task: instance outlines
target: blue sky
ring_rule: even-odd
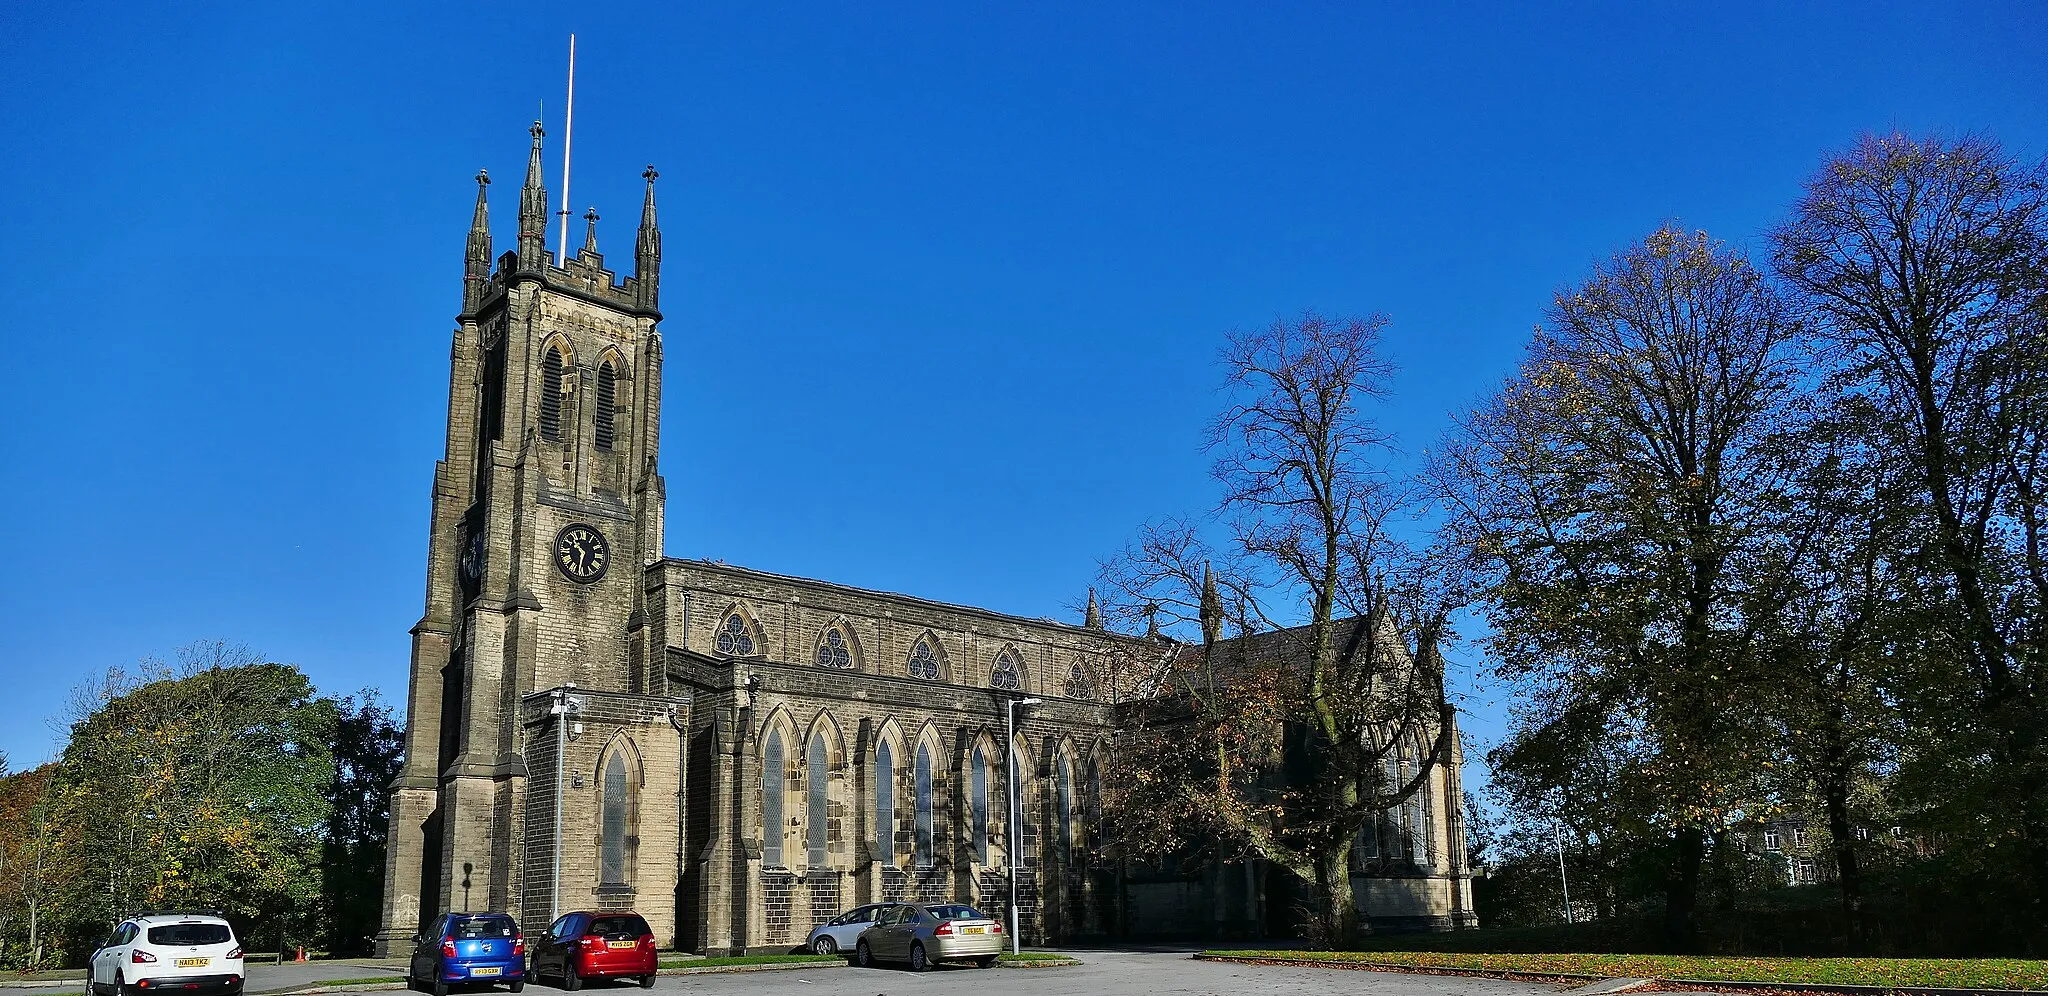
[[[574,202],[601,210],[600,247],[628,262],[642,165],[660,166],[667,352],[662,461],[669,489],[668,552],[1037,615],[1066,616],[1105,555],[1146,518],[1212,503],[1198,431],[1216,403],[1213,353],[1223,331],[1303,310],[1389,312],[1398,396],[1382,415],[1412,456],[1510,370],[1551,291],[1666,219],[1755,246],[1823,155],[1870,129],[1989,132],[2029,157],[2048,151],[2048,9],[2037,3],[1322,5],[884,5],[30,4],[0,4],[0,276],[10,371],[0,413],[12,431],[0,512],[15,534],[0,582],[0,665],[13,703],[0,743],[18,768],[54,752],[65,694],[89,675],[201,639],[237,640],[305,668],[326,691],[373,686],[402,701],[410,626],[421,612],[430,473],[442,447],[449,342],[476,168],[489,167],[501,251],[510,238],[528,126],[541,100],[558,138],[566,34],[580,39]],[[1469,726],[1483,748],[1503,702],[1467,673]]]

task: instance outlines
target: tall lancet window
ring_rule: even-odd
[[[981,747],[976,747],[972,755],[970,775],[970,801],[972,845],[975,859],[982,864],[988,864],[989,808],[987,762]]]
[[[602,823],[601,860],[601,883],[605,885],[622,885],[627,883],[627,836],[629,816],[629,777],[622,753],[614,752],[607,763],[603,772],[601,817]]]
[[[1017,854],[1008,858],[1022,867],[1037,867],[1037,829],[1026,816],[1030,802],[1026,797],[1026,790],[1030,786],[1031,770],[1022,754],[1013,748],[1010,754],[1010,766],[1006,775],[1006,799],[1015,805],[1010,817],[1017,822],[1010,835],[1016,842]],[[1016,779],[1011,789],[1011,779]]]
[[[887,740],[877,744],[874,765],[874,800],[875,854],[885,862],[893,859],[895,853],[894,840],[895,829],[893,752]]]
[[[762,860],[764,867],[783,867],[784,821],[784,746],[778,730],[771,730],[763,749],[761,775],[761,809],[762,817],[761,836]]]
[[[1055,773],[1056,807],[1058,836],[1056,842],[1058,858],[1063,866],[1070,862],[1073,837],[1072,788],[1068,763],[1061,759],[1056,765]]]
[[[810,744],[806,787],[808,799],[806,837],[808,867],[824,867],[828,861],[829,777],[829,758],[826,744],[821,734],[814,734]]]
[[[918,868],[929,868],[933,865],[934,839],[933,796],[933,776],[931,756],[927,747],[921,743],[916,750],[914,768],[915,842],[914,862]]]
[[[595,447],[602,451],[609,451],[613,448],[616,432],[616,404],[617,374],[610,358],[606,358],[598,368],[595,384]]]
[[[562,439],[562,415],[564,395],[567,387],[565,357],[560,349],[552,346],[547,349],[543,358],[539,405],[540,432],[546,440],[558,442]]]

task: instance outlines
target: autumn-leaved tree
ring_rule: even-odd
[[[1153,524],[1103,569],[1104,586],[1127,615],[1163,616],[1197,647],[1164,656],[1140,689],[1150,704],[1132,711],[1111,758],[1112,820],[1125,846],[1155,852],[1200,847],[1225,857],[1256,856],[1291,872],[1314,888],[1311,939],[1335,946],[1351,945],[1365,929],[1351,881],[1354,842],[1388,810],[1427,788],[1453,749],[1454,728],[1439,655],[1450,605],[1442,585],[1389,531],[1390,520],[1410,507],[1411,493],[1384,470],[1385,438],[1361,408],[1384,398],[1392,369],[1378,351],[1384,316],[1336,319],[1313,314],[1230,335],[1221,357],[1229,402],[1211,426],[1210,445],[1223,494],[1217,521],[1167,520]],[[1228,535],[1216,550],[1204,538]]]
[[[1770,597],[1769,552],[1782,536],[1776,525],[1785,468],[1772,446],[1800,370],[1794,315],[1746,258],[1702,234],[1663,228],[1595,268],[1589,279],[1560,293],[1517,375],[1466,419],[1442,450],[1434,475],[1451,512],[1449,534],[1483,574],[1498,674],[1524,688],[1529,706],[1512,735],[1517,741],[1544,736],[1557,724],[1571,724],[1582,748],[1623,758],[1615,791],[1629,824],[1663,839],[1667,941],[1689,947],[1708,840],[1741,810],[1759,766],[1770,761],[1756,737],[1762,720],[1745,689],[1761,678],[1745,604]]]

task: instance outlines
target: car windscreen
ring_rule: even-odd
[[[959,904],[940,904],[925,907],[931,914],[941,920],[987,919],[983,913],[970,906]]]
[[[513,921],[504,917],[472,917],[453,920],[450,926],[449,936],[456,939],[501,939],[515,937],[516,927]]]
[[[637,938],[652,933],[644,919],[637,915],[608,915],[595,917],[586,933],[592,935],[627,937]]]
[[[222,923],[192,922],[152,926],[148,928],[148,942],[153,945],[178,946],[190,946],[226,943],[233,938],[228,926]]]

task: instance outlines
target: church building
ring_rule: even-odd
[[[532,934],[571,909],[638,910],[665,946],[712,954],[790,950],[814,925],[858,904],[895,899],[966,901],[1003,916],[1014,888],[1023,942],[1287,934],[1293,909],[1256,861],[1198,867],[1105,853],[1094,839],[1120,669],[1181,652],[1172,641],[1106,632],[1094,611],[1078,626],[664,554],[664,483],[658,469],[663,343],[654,169],[648,168],[631,275],[620,279],[597,248],[594,212],[582,247],[556,264],[546,245],[548,206],[537,122],[520,199],[515,247],[494,259],[482,173],[465,256],[462,304],[453,337],[445,456],[434,469],[425,612],[413,629],[405,766],[394,785],[380,953],[404,949],[420,926],[445,910],[508,910]],[[1376,926],[1439,930],[1475,924],[1460,821],[1457,755],[1388,824],[1398,842],[1361,843],[1357,893]]]

